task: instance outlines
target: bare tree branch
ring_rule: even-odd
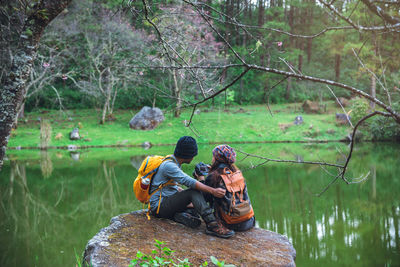
[[[388,90],[385,85],[383,85],[381,81],[373,71],[372,71],[367,67],[365,65],[362,61],[359,56],[354,49],[353,47],[352,50],[356,58],[359,62],[362,67],[368,71],[371,75],[375,77],[375,78],[381,86],[385,92],[387,96],[389,105],[390,106],[392,105],[391,101],[391,97]]]
[[[280,159],[274,159],[261,156],[253,154],[248,153],[240,150],[238,150],[238,152],[247,156],[248,157],[252,157],[266,160],[266,162],[264,163],[271,162],[289,163],[302,164],[310,164],[315,165],[326,166],[342,168],[345,166],[341,165],[332,163],[321,162],[305,161],[286,160]]]
[[[390,25],[379,26],[369,27],[358,25],[350,19],[351,18],[346,17],[334,7],[332,3],[326,3],[328,2],[322,0],[318,0],[318,1],[332,11],[334,15],[338,17],[350,25],[355,29],[359,31],[375,31],[392,30],[396,30],[396,31],[400,29],[400,21],[395,22]],[[365,1],[370,1],[366,0],[362,0],[365,5]]]
[[[352,156],[354,145],[356,137],[356,132],[359,126],[366,120],[376,115],[379,115],[387,117],[391,117],[391,114],[379,111],[374,111],[374,112],[367,115],[360,119],[355,126],[352,133],[350,145],[350,150],[345,163],[343,166],[343,169],[341,173],[340,172],[340,176],[347,184],[351,183],[345,178],[345,174],[347,170],[348,165]]]
[[[383,9],[378,6],[374,5],[373,3],[368,0],[361,0],[370,10],[372,12],[380,17],[387,23],[389,23],[393,25],[400,25],[400,18],[394,17],[386,13]]]
[[[331,88],[327,85],[326,86],[334,97],[335,97],[336,101],[340,106],[342,109],[344,113],[345,115],[346,113],[347,119],[352,128],[354,128],[354,127],[350,119],[348,114],[342,104],[340,100],[339,102],[339,100]]]

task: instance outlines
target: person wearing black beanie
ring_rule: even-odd
[[[181,165],[185,163],[189,164],[198,153],[197,141],[192,136],[182,136],[177,143],[173,155],[167,157],[171,160],[166,160],[159,166],[157,171],[152,178],[149,193],[153,195],[150,198],[150,208],[151,212],[154,216],[171,219],[190,227],[195,228],[201,224],[201,219],[196,215],[200,215],[206,224],[206,233],[217,237],[228,238],[234,235],[234,231],[227,229],[219,223],[214,215],[212,210],[205,200],[202,192],[210,194],[217,198],[225,197],[226,189],[214,188],[206,185],[189,176],[181,170]],[[188,186],[186,190],[181,189],[178,184]],[[172,181],[172,184],[168,186],[163,186]]]
[[[198,149],[196,140],[193,137],[189,136],[182,136],[178,141],[175,148],[174,155],[176,157],[184,159],[190,159],[195,157],[198,153]]]

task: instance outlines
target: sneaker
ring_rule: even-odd
[[[195,228],[199,227],[201,223],[201,219],[190,214],[186,212],[178,212],[180,213],[176,213],[173,218],[175,222],[177,222],[189,227],[194,228]]]
[[[206,230],[206,234],[216,236],[222,238],[229,238],[234,235],[234,231],[229,229],[222,225],[222,223],[215,221],[212,222],[207,224]]]

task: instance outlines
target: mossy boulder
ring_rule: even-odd
[[[120,215],[112,218],[110,225],[102,229],[88,242],[84,254],[83,264],[87,266],[128,266],[132,259],[136,259],[137,250],[149,255],[154,248],[154,239],[166,242],[166,246],[175,251],[174,256],[180,259],[186,258],[197,267],[205,261],[210,261],[210,256],[215,256],[218,260],[238,266],[295,266],[295,260],[296,254],[295,250],[286,237],[270,231],[258,228],[245,232],[236,233],[234,237],[227,239],[222,239],[205,234],[204,222],[198,229],[192,229],[176,223],[170,220],[152,217],[149,222],[144,210]]]

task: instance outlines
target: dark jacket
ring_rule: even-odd
[[[218,188],[222,188],[226,190],[226,195],[222,198],[218,198],[214,197],[210,194],[205,194],[205,198],[210,204],[210,206],[214,207],[215,212],[217,217],[218,217],[222,220],[217,208],[218,206],[224,208],[222,209],[228,210],[231,202],[232,197],[232,193],[227,190],[224,182],[219,175],[217,171],[214,171],[209,174],[205,180],[205,184],[211,187]],[[228,224],[224,222],[225,226],[232,230],[239,231],[245,231],[251,229],[255,224],[255,220],[254,216],[248,220],[235,224]],[[243,191],[243,200],[247,200],[250,201],[247,189],[247,184]],[[229,166],[222,163],[218,167],[218,169],[223,169]]]

